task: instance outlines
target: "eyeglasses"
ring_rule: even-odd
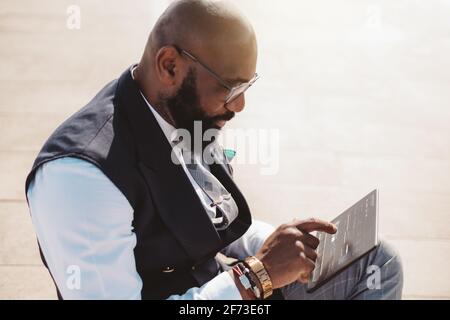
[[[225,104],[228,104],[236,99],[255,83],[255,81],[259,79],[259,76],[256,72],[254,76],[250,81],[243,83],[238,84],[240,85],[235,86],[231,85],[225,81],[218,75],[207,66],[198,60],[195,56],[183,49],[174,46],[179,53],[185,55],[192,60],[200,65],[212,76],[217,80],[218,80],[221,85],[229,91],[225,99]]]

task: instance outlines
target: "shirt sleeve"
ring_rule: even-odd
[[[89,162],[77,158],[65,157],[43,164],[37,171],[33,180],[30,184],[27,194],[32,220],[40,246],[50,271],[63,298],[68,299],[141,299],[142,281],[136,269],[134,250],[137,239],[132,227],[133,210],[127,199],[99,168]],[[228,272],[223,272],[201,287],[189,289],[185,294],[169,296],[171,300],[192,299],[242,299],[234,282]]]
[[[259,250],[262,246],[265,241],[275,230],[273,226],[265,222],[258,220],[253,220],[252,224],[243,236],[236,240],[224,249],[222,252],[224,255],[238,259],[244,259],[249,256],[254,256]]]
[[[182,295],[173,295],[168,298],[168,300],[242,300],[242,297],[231,276],[228,272],[223,272],[205,284],[201,287],[197,287],[189,289]]]
[[[63,298],[68,299],[140,299],[142,283],[136,269],[133,249],[136,245],[136,236],[132,229],[133,210],[126,198],[108,178],[95,165],[80,159],[67,157],[51,161],[42,165],[37,171],[34,179],[31,183],[27,195],[33,224],[37,234],[38,241],[51,273]]]

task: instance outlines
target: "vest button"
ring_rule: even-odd
[[[165,267],[162,271],[164,273],[170,273],[174,271],[175,269],[171,267],[167,266],[169,267]]]
[[[197,268],[194,266],[192,266],[192,270],[195,270]]]

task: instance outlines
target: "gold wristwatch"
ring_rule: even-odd
[[[270,277],[265,268],[262,262],[257,258],[253,256],[249,257],[247,257],[244,261],[245,263],[248,267],[258,279],[262,289],[262,299],[265,299],[272,295],[273,291],[272,284]]]

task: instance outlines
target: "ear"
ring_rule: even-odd
[[[167,86],[177,86],[182,78],[182,61],[180,56],[178,52],[174,47],[171,46],[161,47],[156,56],[156,69],[157,75],[162,83]]]

